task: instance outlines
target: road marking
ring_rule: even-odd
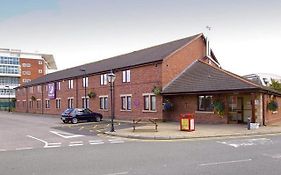
[[[8,151],[6,149],[0,149],[0,152]]]
[[[129,173],[127,172],[117,172],[119,173],[115,173],[105,174],[106,175],[124,175]]]
[[[223,144],[237,148],[243,146],[249,146],[260,145],[271,144],[273,143],[271,139],[263,138],[257,138],[255,139],[247,139],[237,140],[221,141],[217,141],[217,143]]]
[[[29,137],[39,141],[43,143],[44,143],[44,148],[51,148],[60,147],[61,145],[61,143],[49,143],[46,141],[35,137],[30,135],[27,135],[27,137]]]
[[[70,133],[64,132],[50,131],[52,133],[59,136],[64,138],[66,139],[73,138],[82,137],[85,135],[77,135]]]
[[[281,154],[276,154],[270,155],[272,154],[262,154],[265,156],[270,157],[274,159],[281,159]]]
[[[105,143],[101,140],[89,140],[89,144],[92,145],[103,144]]]
[[[83,141],[72,141],[74,142],[70,142],[69,146],[73,147],[74,146],[82,146],[83,145]]]
[[[243,160],[236,160],[232,161],[218,162],[209,163],[199,164],[199,166],[211,166],[215,165],[228,164],[237,163],[244,162],[248,162],[253,160],[251,159],[245,159]]]
[[[115,144],[120,143],[124,143],[124,140],[118,139],[109,139],[109,142]]]
[[[83,126],[79,128],[79,131],[83,130],[85,128]]]
[[[17,151],[22,150],[29,150],[34,148],[32,147],[23,147],[21,148],[16,148]]]

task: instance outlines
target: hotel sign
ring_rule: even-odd
[[[49,83],[48,86],[48,98],[51,99],[55,99],[56,97],[56,92],[55,83]]]

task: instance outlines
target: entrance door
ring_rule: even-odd
[[[237,100],[237,110],[236,108],[237,115],[236,113],[237,117],[237,122],[239,123],[243,123],[244,119],[244,114],[243,116],[244,111],[243,113],[244,109],[243,102],[243,97],[238,97]]]

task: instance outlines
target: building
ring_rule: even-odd
[[[281,120],[279,108],[272,111],[267,110],[267,103],[274,101],[281,102],[279,98],[281,94],[270,89],[259,85],[232,73],[222,69],[219,62],[210,48],[206,39],[202,33],[189,37],[148,48],[122,55],[60,71],[49,74],[32,81],[18,88],[16,92],[17,100],[16,111],[46,114],[61,114],[66,108],[79,107],[88,107],[94,111],[100,112],[106,117],[111,117],[111,108],[109,104],[110,98],[110,92],[107,80],[107,74],[111,71],[115,73],[116,77],[113,96],[114,105],[113,110],[117,119],[156,118],[177,121],[181,113],[195,113],[195,121],[207,123],[245,123],[249,116],[252,122],[258,122],[265,125],[265,124]]]
[[[14,88],[19,86],[22,84],[29,82],[34,79],[38,78],[46,74],[48,69],[56,69],[56,65],[53,56],[49,54],[30,53],[24,52],[20,50],[10,49],[6,49],[0,48],[0,93],[1,91],[0,98],[0,109],[4,110],[9,108],[9,105],[14,106],[13,101],[8,99],[15,99],[15,92]]]
[[[243,76],[244,77],[258,84],[265,86],[271,86],[269,85],[273,82],[271,81],[274,80],[280,83],[281,83],[281,76],[273,74],[263,73],[258,73],[254,74],[251,74]]]

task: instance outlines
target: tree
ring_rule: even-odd
[[[271,85],[270,83],[270,88],[271,88],[277,91],[281,92],[281,83],[277,82],[279,81],[272,80]]]

